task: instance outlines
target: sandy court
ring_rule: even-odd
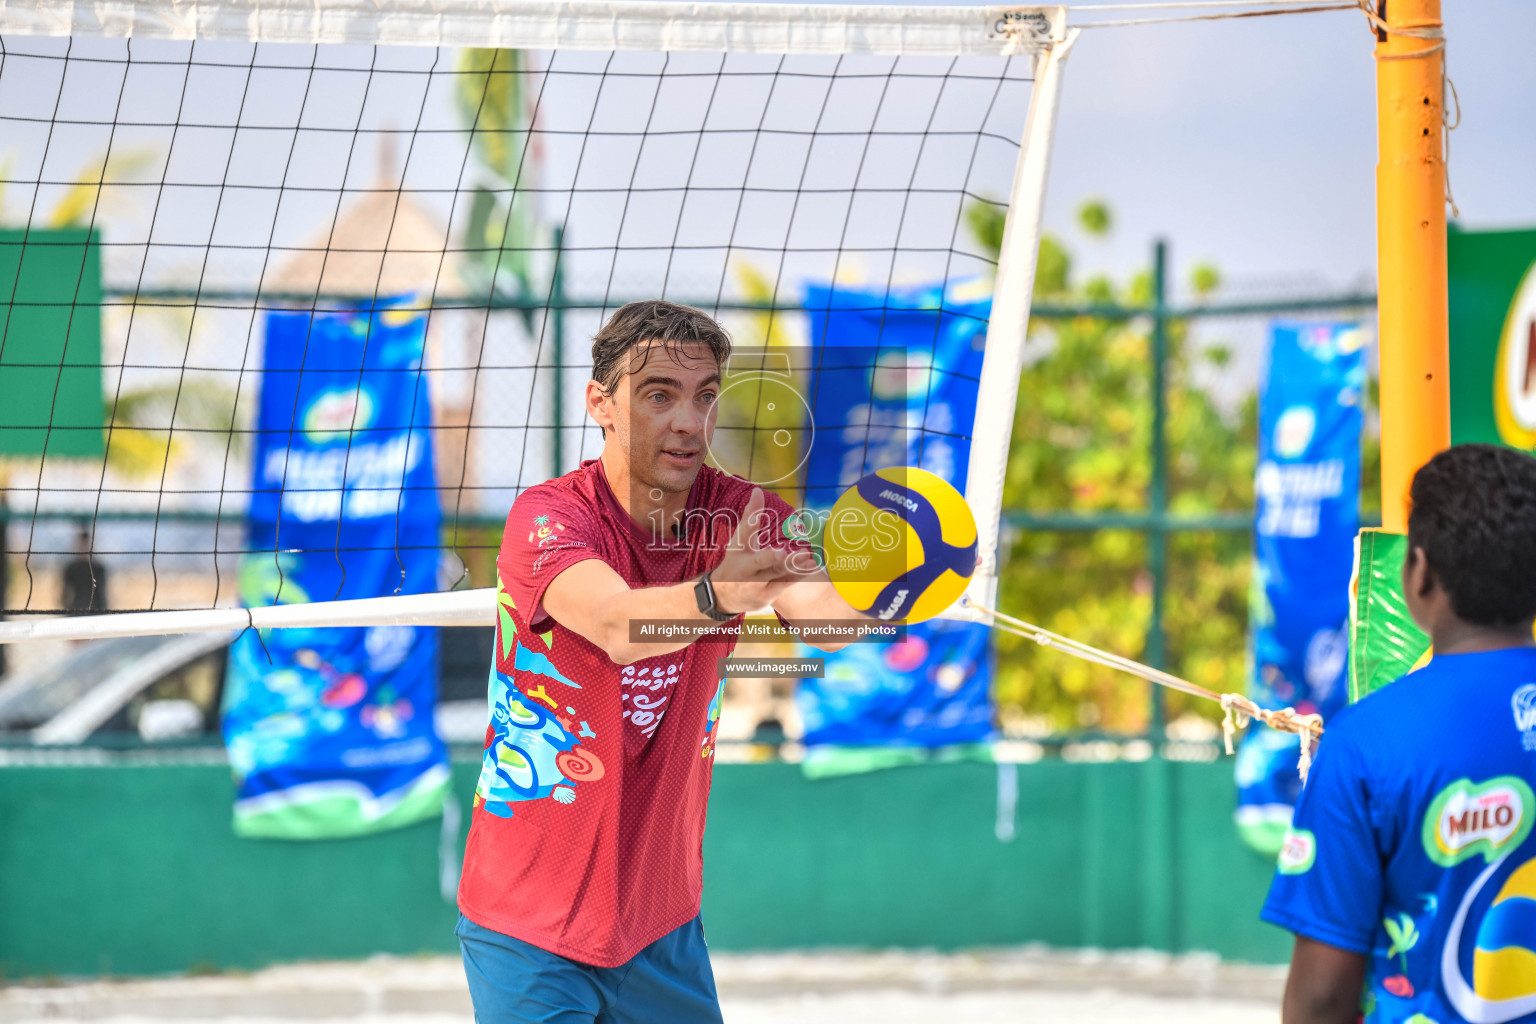
[[[1268,1024],[1277,1020],[1284,969],[1222,963],[1207,955],[1175,957],[1149,953],[1064,952],[1030,948],[945,954],[913,951],[867,953],[824,951],[772,954],[715,954],[713,959],[726,1021],[732,1024],[1174,1024]],[[113,1024],[282,1024],[472,1024],[471,1010],[458,958],[443,956],[372,958],[366,961],[284,965],[250,973],[16,985],[0,989],[0,1024],[28,1024],[74,1020]]]
[[[1057,993],[1023,991],[934,995],[887,991],[870,991],[829,996],[813,995],[773,999],[727,1000],[722,1003],[727,1024],[919,1024],[1188,1024],[1273,1024],[1279,1020],[1278,1006],[1253,1002],[1129,995],[1111,992]]]
[[[928,996],[904,992],[860,992],[830,996],[814,995],[765,999],[726,999],[722,1003],[726,1024],[989,1024],[1274,1024],[1279,1018],[1277,1008],[1253,1002],[1132,996],[1107,992],[1074,994],[1044,993],[972,993],[942,996]],[[256,1017],[182,1018],[127,1016],[99,1018],[97,1024],[154,1024],[173,1019],[179,1024],[289,1024],[299,1018],[310,1024],[472,1024],[472,1016],[452,1014],[392,1014],[334,1018]],[[61,1018],[36,1018],[39,1024]]]

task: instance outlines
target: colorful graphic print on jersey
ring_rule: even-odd
[[[605,772],[599,758],[580,746],[580,737],[569,730],[567,722],[517,690],[505,674],[493,671],[491,678],[492,704],[491,740],[485,751],[481,775],[476,788],[476,805],[499,817],[513,817],[512,802],[550,797],[563,805],[575,802],[577,782],[597,782]],[[590,732],[584,721],[580,725],[582,732]]]
[[[708,759],[714,752],[718,726],[726,683],[725,677],[719,681],[715,695],[708,707],[705,737],[701,746],[701,757]]]
[[[581,740],[597,736],[572,703],[562,706],[560,699],[549,692],[551,684],[562,697],[561,686],[580,691],[581,687],[558,671],[544,654],[517,643],[515,622],[509,612],[516,607],[498,578],[498,644],[504,658],[515,647],[515,669],[549,679],[523,693],[509,676],[492,666],[488,683],[490,727],[474,804],[504,819],[513,817],[512,803],[549,797],[564,805],[575,802],[577,783],[601,781],[605,769],[596,755],[581,746]],[[534,638],[549,650],[549,633]]]
[[[1449,927],[1439,966],[1447,998],[1460,1017],[1485,1024],[1503,1024],[1536,1012],[1536,878],[1536,858],[1518,859],[1475,925],[1471,923],[1482,893],[1499,877],[1531,831],[1536,808],[1531,787],[1518,776],[1500,776],[1478,784],[1462,778],[1439,792],[1423,824],[1423,845],[1429,858],[1449,867],[1480,854],[1487,864],[1460,900]],[[1470,983],[1463,969],[1464,947],[1471,945],[1472,973]]]
[[[1441,974],[1448,1000],[1462,1018],[1482,1024],[1507,1024],[1536,1014],[1536,856],[1522,861],[1504,877],[1495,897],[1477,917],[1478,898],[1495,878],[1503,874],[1510,854],[1494,860],[1480,873],[1459,904],[1450,925],[1442,955]],[[1463,952],[1470,945],[1472,968],[1470,980],[1463,969]]]

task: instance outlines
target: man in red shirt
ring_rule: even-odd
[[[600,458],[521,494],[510,511],[498,560],[498,635],[490,685],[491,717],[459,893],[461,947],[479,1024],[513,1021],[702,1023],[721,1019],[699,918],[703,833],[723,679],[717,662],[733,650],[742,613],[770,606],[786,621],[857,619],[791,528],[789,505],[748,482],[703,464],[730,342],[722,327],[699,310],[660,301],[629,303],[595,336],[585,406],[606,439]],[[655,641],[639,639],[631,623],[696,622],[702,633]]]

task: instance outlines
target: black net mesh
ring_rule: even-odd
[[[0,43],[0,473],[7,554],[3,606],[6,613],[215,607],[239,603],[244,555],[278,560],[294,508],[313,508],[337,554],[381,546],[440,550],[439,586],[486,585],[505,513],[518,492],[596,456],[603,441],[582,410],[591,336],[610,312],[631,299],[667,298],[719,315],[743,351],[810,348],[833,281],[894,310],[917,285],[939,290],[989,280],[995,269],[987,230],[1009,189],[1029,97],[1031,59],[711,55],[299,46],[4,37]],[[406,418],[370,420],[355,387],[318,412],[297,407],[275,427],[262,396],[336,369],[409,377]],[[439,517],[434,536],[346,529],[342,492],[357,486],[397,520],[423,487],[433,492]],[[250,528],[260,458],[274,469],[276,531]],[[415,362],[384,359],[390,332],[420,321],[425,339]],[[971,426],[917,418],[901,428],[967,444]],[[299,433],[334,445],[334,465],[284,453]],[[282,366],[265,363],[275,322],[303,335]],[[839,481],[803,479],[790,479],[799,499],[826,505]],[[347,323],[360,326],[372,354],[337,364]],[[373,452],[392,429],[430,437],[430,447]],[[407,479],[424,451],[428,475]]]

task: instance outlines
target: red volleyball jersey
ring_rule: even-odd
[[[660,540],[634,522],[615,498],[599,460],[589,460],[578,470],[525,491],[511,507],[498,560],[498,617],[496,655],[490,678],[491,717],[459,891],[459,908],[473,922],[575,960],[603,967],[617,966],[699,913],[702,882],[702,843],[723,681],[716,662],[735,648],[734,622],[683,649],[619,667],[587,639],[548,617],[541,605],[544,590],[560,572],[583,559],[601,558],[632,587],[673,584],[701,576],[723,557],[704,529],[678,540]],[[751,496],[751,483],[704,466],[689,494],[689,510],[741,513]],[[765,493],[768,536],[781,537],[789,505]]]

